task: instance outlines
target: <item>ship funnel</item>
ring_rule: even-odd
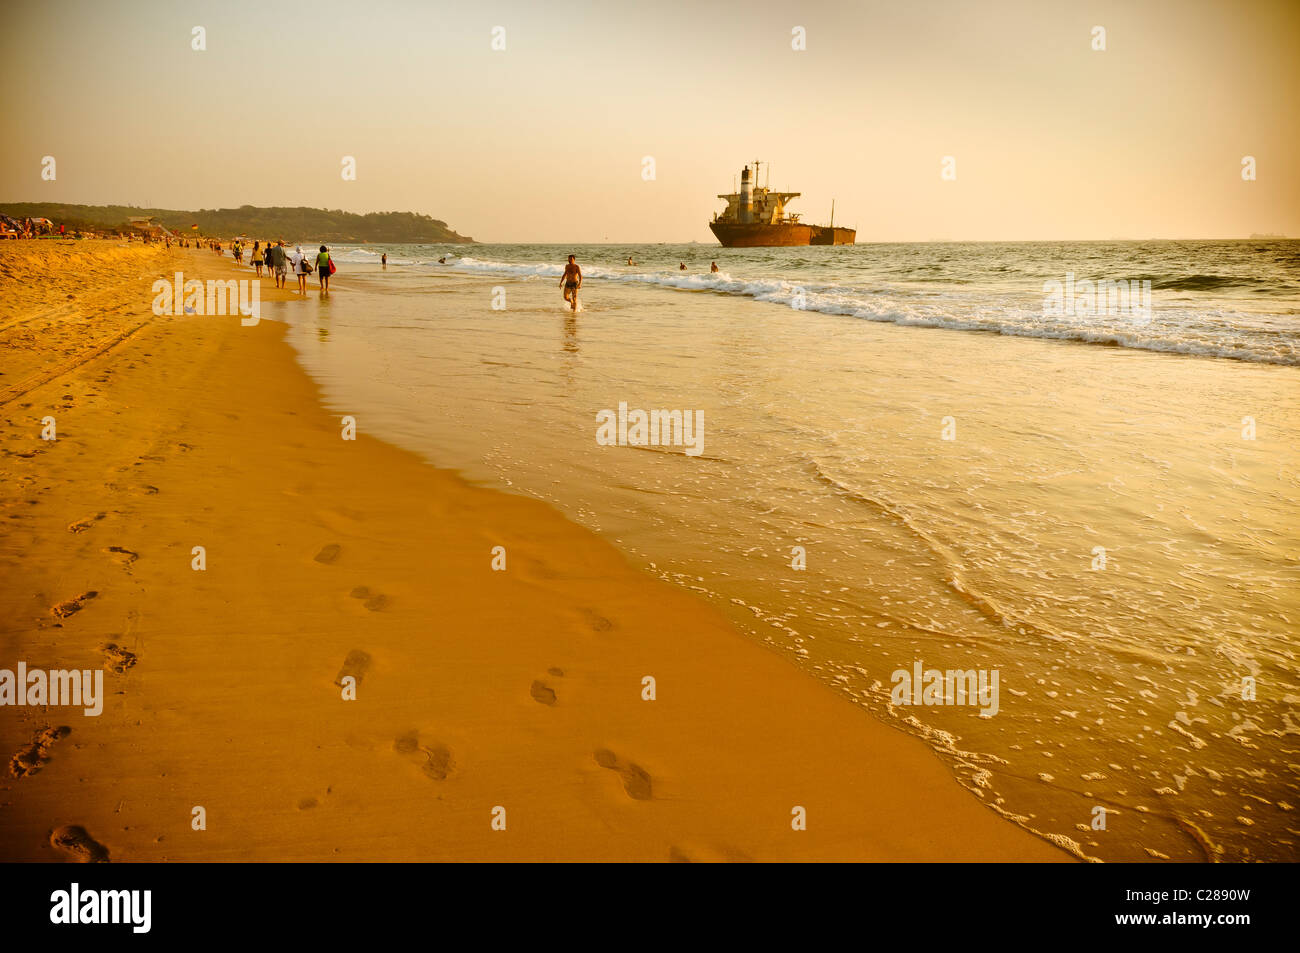
[[[739,222],[747,224],[753,222],[753,193],[751,171],[746,164],[741,175],[740,197]]]

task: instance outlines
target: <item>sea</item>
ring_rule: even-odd
[[[1105,861],[1300,859],[1300,677],[1300,241],[1264,240],[870,244],[820,248],[726,249],[704,244],[335,246],[336,290],[271,309],[334,411],[470,481],[540,498],[617,545],[633,563],[717,607],[744,632],[864,710],[927,743],[974,798],[1081,857]],[[700,413],[702,448],[601,441],[600,416],[640,409]],[[968,672],[997,696],[911,693],[929,673]],[[577,314],[562,301],[558,278],[569,253],[584,271]]]

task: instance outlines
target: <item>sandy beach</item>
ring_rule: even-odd
[[[0,643],[5,667],[103,669],[107,696],[101,716],[56,707],[0,709],[0,744],[11,765],[0,784],[0,840],[5,860],[79,860],[98,851],[115,861],[742,860],[1071,860],[1068,853],[1006,821],[965,791],[922,741],[892,729],[740,632],[708,602],[634,567],[612,545],[543,502],[470,484],[370,435],[360,413],[354,441],[295,359],[276,309],[296,306],[263,281],[263,322],[244,328],[236,317],[152,316],[150,286],[156,277],[232,277],[234,264],[209,252],[97,243],[20,242],[0,246],[0,385],[3,506],[0,536]],[[77,825],[94,845],[54,837]],[[56,418],[57,440],[41,439],[44,417]],[[493,569],[494,547],[504,547],[505,570]],[[204,547],[205,569],[193,569],[194,547]],[[355,701],[338,683],[355,677]]]

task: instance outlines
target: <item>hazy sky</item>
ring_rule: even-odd
[[[790,209],[823,223],[835,198],[837,223],[858,226],[858,241],[1247,236],[1251,231],[1300,235],[1300,0],[1120,0],[1101,2],[912,0],[513,2],[150,0],[4,0],[0,5],[0,53],[4,63],[0,199],[207,208],[252,204],[424,212],[484,241],[713,241],[706,224],[743,163],[757,158],[772,163],[772,186],[804,193]],[[57,159],[57,181],[40,180],[44,155]],[[1257,160],[1257,181],[1241,180],[1242,156]],[[356,157],[357,181],[340,177],[344,155]],[[956,182],[940,178],[943,156],[956,158]],[[1093,26],[1106,27],[1106,51],[1091,50]],[[793,27],[805,27],[807,50],[791,50]],[[206,52],[191,49],[194,26],[206,28]],[[505,27],[505,51],[490,48],[494,26]],[[642,157],[655,158],[656,179],[642,180]]]

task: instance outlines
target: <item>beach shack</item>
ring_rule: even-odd
[[[151,216],[129,216],[128,221],[128,226],[131,231],[136,232],[151,239],[155,239],[163,237],[171,237],[173,234]]]

